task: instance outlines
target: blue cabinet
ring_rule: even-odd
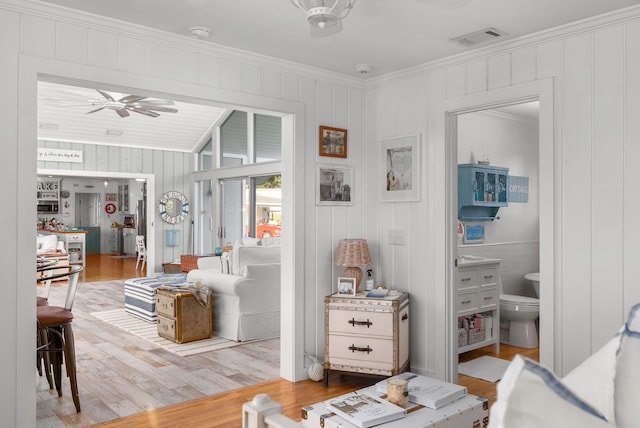
[[[460,164],[458,168],[458,218],[462,221],[494,221],[500,207],[508,206],[508,168],[476,164]]]

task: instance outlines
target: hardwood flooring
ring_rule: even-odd
[[[267,354],[277,354],[278,343],[266,344],[273,349],[252,349],[249,345],[233,348],[233,354],[178,358],[166,351],[141,347],[140,341],[125,338],[123,334],[104,324],[96,338],[89,324],[96,324],[91,315],[79,313],[74,321],[76,340],[82,413],[76,414],[69,396],[68,385],[63,386],[63,398],[49,392],[46,382],[40,381],[38,396],[38,427],[59,426],[82,427],[94,424],[100,427],[241,427],[242,405],[260,393],[266,393],[283,405],[283,413],[299,421],[301,408],[346,392],[366,386],[374,381],[369,378],[332,374],[329,387],[323,387],[321,382],[305,381],[293,383],[278,378],[278,360],[274,357],[266,366],[266,372],[273,369],[270,377],[258,368]],[[89,284],[81,285],[74,309],[74,314],[82,308],[86,311],[105,310],[122,304],[123,292],[90,290],[91,282],[142,276],[133,269],[136,259],[109,259],[99,256],[100,269],[89,259],[85,277]],[[501,345],[499,354],[494,354],[492,345],[459,355],[459,363],[485,355],[511,360],[518,353],[538,361],[538,349],[532,350]],[[496,400],[496,384],[461,375],[457,383],[467,386],[469,393],[487,398],[491,404]],[[201,386],[210,377],[216,377],[215,384],[227,392]]]

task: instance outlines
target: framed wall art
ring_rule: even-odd
[[[381,202],[418,201],[420,198],[420,134],[391,138],[381,140],[380,146],[381,198]]]
[[[316,201],[317,205],[351,205],[353,201],[353,179],[352,168],[349,166],[327,165],[318,165],[316,185]]]
[[[320,126],[319,131],[319,155],[322,156],[343,158],[347,158],[348,131],[345,129],[336,128],[324,126]]]

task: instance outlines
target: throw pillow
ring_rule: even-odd
[[[221,266],[221,272],[225,274],[231,274],[232,270],[230,253],[229,252],[225,252],[220,256]]]
[[[636,304],[631,310],[628,318],[623,330],[617,355],[616,370],[614,381],[614,396],[615,418],[618,427],[623,428],[637,427],[640,420],[640,409],[638,406],[638,398],[640,395],[640,304]]]
[[[550,428],[558,428],[575,427],[587,428],[610,427],[603,415],[594,408],[574,394],[552,373],[548,369],[529,359],[516,355],[497,387],[498,399],[491,408],[489,428],[537,428],[541,427]]]

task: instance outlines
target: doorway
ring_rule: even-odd
[[[556,270],[555,217],[560,215],[555,199],[557,181],[559,177],[554,161],[558,150],[556,146],[557,131],[554,127],[554,83],[551,78],[538,81],[502,88],[441,101],[434,104],[430,116],[430,141],[441,142],[445,160],[445,186],[436,191],[446,207],[443,213],[448,232],[443,237],[442,246],[446,249],[442,262],[443,268],[434,273],[439,290],[446,299],[442,312],[436,315],[448,320],[447,329],[436,337],[436,345],[441,345],[446,349],[442,367],[444,379],[455,382],[457,378],[457,318],[455,284],[457,277],[458,236],[457,229],[457,167],[458,163],[457,142],[457,123],[458,115],[539,100],[539,193],[546,196],[540,199],[539,240],[541,294],[540,299],[540,362],[553,370],[559,362],[559,356],[554,353],[562,339],[560,330],[555,328],[558,321],[554,310],[555,295],[559,293],[555,282]]]
[[[457,115],[457,163],[463,171],[486,171],[490,179],[496,171],[507,170],[503,177],[508,180],[498,182],[496,188],[487,179],[486,186],[481,183],[472,195],[478,201],[496,201],[496,205],[507,205],[498,207],[492,207],[487,210],[488,217],[482,220],[469,219],[469,210],[474,209],[471,202],[462,196],[464,207],[455,217],[461,224],[461,232],[458,237],[457,254],[458,260],[467,260],[489,259],[497,262],[500,281],[494,291],[496,299],[491,299],[493,306],[485,307],[481,301],[479,308],[459,312],[458,333],[458,349],[463,351],[498,343],[514,346],[534,359],[537,355],[539,330],[535,326],[535,322],[527,323],[526,334],[516,334],[505,314],[497,310],[504,295],[515,301],[533,301],[539,297],[532,283],[524,276],[540,271],[539,254],[540,247],[539,243],[539,101],[521,103],[465,113]],[[463,362],[475,355],[471,354],[459,354]],[[475,322],[480,322],[474,330],[467,327]],[[490,282],[480,288],[492,288]],[[499,314],[499,321],[491,318]],[[504,191],[504,198],[497,197]],[[463,179],[462,186],[469,181]]]

